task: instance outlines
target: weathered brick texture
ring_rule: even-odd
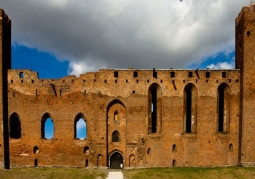
[[[10,156],[10,167],[35,166],[42,166],[96,167],[100,166],[111,167],[115,161],[114,156],[118,155],[124,167],[152,167],[193,166],[234,166],[240,164],[255,164],[254,140],[255,132],[255,104],[254,100],[255,82],[254,61],[255,53],[253,49],[255,38],[255,17],[254,6],[243,8],[236,20],[236,70],[177,70],[173,69],[165,70],[154,69],[148,70],[128,69],[124,70],[112,69],[103,69],[96,72],[89,72],[78,77],[70,76],[59,79],[39,79],[37,73],[29,70],[8,70],[8,83],[0,90],[1,98],[4,94],[4,90],[8,91],[8,114],[9,118],[6,123],[10,133],[10,125],[11,115],[17,116],[21,127],[21,136],[15,138],[7,136],[9,146],[4,149],[4,132],[0,136],[0,163],[4,165],[4,158]],[[49,140],[42,137],[42,121],[45,114],[51,117],[54,124],[54,138]],[[83,116],[87,126],[87,138],[80,140],[75,138],[75,123],[78,116]],[[4,66],[4,53],[1,48],[0,54],[1,58],[1,71],[9,69],[8,65]],[[3,103],[1,103],[0,114],[1,125],[3,130]],[[1,45],[10,48],[10,38],[5,43],[1,40]],[[1,24],[6,15],[1,11]],[[6,77],[1,74],[0,85]],[[113,134],[116,130],[119,135],[115,139]],[[4,37],[3,32],[0,38]]]

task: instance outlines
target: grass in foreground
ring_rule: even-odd
[[[123,170],[124,178],[127,179],[163,179],[161,178],[168,179],[172,178],[175,179],[193,179],[191,178],[198,179],[223,179],[221,178],[228,179],[254,179],[255,177],[255,168],[253,167],[224,167],[226,168],[220,167],[216,167],[214,168],[157,168],[143,169],[139,169]]]
[[[216,167],[214,168],[161,168],[139,169],[131,169],[117,170],[122,171],[125,179],[171,179],[169,178],[178,179],[220,179],[224,178],[229,179],[255,179],[255,167]],[[105,179],[110,171],[114,172],[116,170],[98,169],[87,169],[79,168],[81,169],[73,168],[24,168],[20,169],[9,169],[11,170],[0,169],[0,179],[66,179],[64,178],[73,179],[82,179],[80,178],[89,179]]]
[[[108,174],[107,170],[88,169],[64,168],[24,168],[20,169],[9,169],[11,170],[0,169],[0,179],[105,179]]]

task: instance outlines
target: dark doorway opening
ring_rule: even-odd
[[[113,169],[122,169],[123,167],[123,158],[121,154],[117,152],[113,154],[112,155],[110,158],[110,168]]]

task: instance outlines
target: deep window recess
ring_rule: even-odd
[[[151,153],[151,148],[148,148],[147,153],[149,156]]]
[[[206,78],[210,78],[210,72],[206,72]]]
[[[191,119],[192,115],[191,117],[192,103],[192,92],[191,88],[190,88],[186,90],[186,133],[191,133]]]
[[[187,133],[196,133],[196,127],[197,109],[197,91],[195,86],[191,83],[190,83],[185,87],[184,92],[184,129],[185,127],[184,131]]]
[[[34,146],[33,150],[34,154],[40,153],[39,152],[39,150],[37,146]]]
[[[87,146],[85,147],[84,148],[84,152],[85,154],[89,154],[89,147]]]
[[[222,72],[222,78],[226,78],[226,72]]]
[[[119,133],[118,131],[114,131],[112,134],[112,142],[120,142],[120,138]]]
[[[135,71],[133,75],[135,78],[138,77],[138,72]]]
[[[175,143],[172,148],[172,152],[177,152],[177,148]]]
[[[188,76],[191,77],[193,77],[193,72],[188,72]]]
[[[18,115],[15,113],[13,113],[10,117],[10,138],[18,139],[21,138],[21,125]]]
[[[118,72],[116,70],[114,73],[114,77],[117,78],[118,76]]]
[[[41,124],[41,138],[46,139],[50,139],[54,138],[54,123],[52,119],[48,113],[47,113],[42,117]]]
[[[229,147],[229,151],[232,152],[233,150],[233,144],[230,144]]]
[[[152,103],[151,104],[151,111],[152,113],[151,112],[152,120],[152,133],[156,133],[157,131],[157,90],[155,89],[154,88],[151,92]]]
[[[87,126],[84,115],[80,113],[75,117],[75,123],[74,128],[75,128],[74,132],[75,130],[74,136],[75,134],[74,138],[82,140],[87,137]]]
[[[228,132],[229,124],[229,86],[224,83],[218,87],[218,132]]]
[[[170,75],[172,78],[175,77],[175,72],[170,72]]]
[[[22,72],[19,73],[19,78],[23,78],[24,77],[24,73]]]
[[[159,85],[155,83],[151,85],[148,92],[148,113],[149,111],[148,117],[149,115],[148,124],[148,133],[155,133],[160,132],[161,127],[160,123],[161,125],[160,119],[161,121],[161,90]]]
[[[157,78],[157,73],[154,67],[153,69],[153,78]]]

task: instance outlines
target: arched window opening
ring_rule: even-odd
[[[52,119],[48,113],[46,113],[43,117],[41,123],[41,128],[42,126],[41,133],[41,138],[44,139],[50,139],[54,138],[54,123]]]
[[[10,138],[18,139],[21,138],[21,125],[18,115],[15,113],[13,113],[10,117]]]
[[[112,134],[112,142],[120,142],[120,136],[118,131],[114,131]]]
[[[77,139],[83,140],[83,139],[87,137],[87,126],[84,115],[80,113],[81,114],[79,114],[75,117],[74,130],[74,138]]]
[[[187,85],[186,86],[184,90],[184,124],[185,130],[183,130],[187,133],[194,133],[196,132],[197,110],[197,92],[196,87],[192,84],[191,83]]]
[[[175,167],[176,166],[176,162],[175,158],[172,162],[172,167]]]
[[[89,147],[87,146],[85,147],[84,148],[84,154],[89,154]]]
[[[232,152],[233,150],[233,146],[232,142],[229,146],[229,151]]]
[[[156,133],[160,132],[161,126],[161,100],[162,102],[161,95],[161,89],[159,85],[155,83],[151,85],[149,89],[148,100],[148,109],[149,115],[148,113],[149,118],[148,131],[150,133]]]
[[[38,160],[36,158],[34,161],[34,167],[37,167],[38,165]]]
[[[100,153],[97,158],[97,165],[98,167],[103,166],[103,157]]]
[[[172,152],[177,152],[177,148],[175,144],[174,144],[172,148]]]
[[[34,146],[33,150],[34,154],[40,153],[39,152],[39,148],[36,146]]]
[[[224,133],[228,132],[229,124],[229,92],[229,88],[227,84],[224,83],[220,85],[218,89],[218,132],[224,132]]]

